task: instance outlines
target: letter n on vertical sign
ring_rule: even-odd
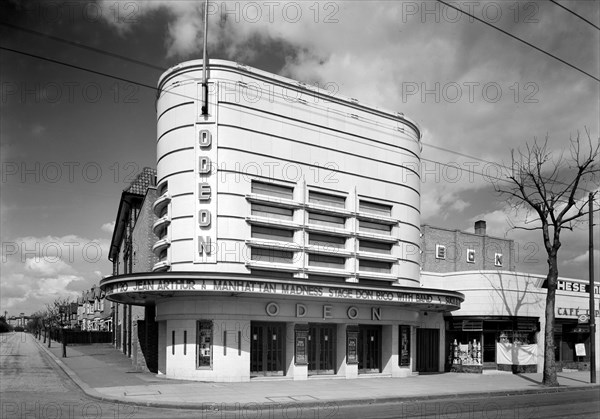
[[[217,154],[217,133],[216,126],[209,117],[204,123],[196,123],[194,144],[195,156],[195,201],[194,222],[195,228],[194,241],[195,263],[217,263],[217,209],[218,193]]]

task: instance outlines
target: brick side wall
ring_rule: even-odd
[[[153,223],[158,219],[152,209],[152,207],[157,197],[156,189],[149,188],[137,219],[133,232],[133,273],[147,272],[151,272],[154,264],[158,262],[158,258],[152,253],[152,247],[157,239],[152,230]]]
[[[136,370],[157,372],[158,347],[158,327],[154,319],[154,307],[132,306],[132,362]],[[133,257],[133,273],[151,272],[154,265],[159,260],[152,251],[152,247],[157,239],[152,230],[152,226],[157,219],[152,209],[157,196],[155,188],[149,188],[141,208],[132,233]]]
[[[514,270],[513,256],[513,241],[511,240],[446,229],[423,225],[421,229],[422,235],[422,245],[421,266],[423,271],[443,273],[448,272],[501,269],[502,270]],[[446,259],[441,259],[436,258],[436,245],[446,246]],[[495,253],[502,253],[502,267],[495,266]],[[475,256],[473,262],[467,261],[467,254],[470,249],[474,250]]]

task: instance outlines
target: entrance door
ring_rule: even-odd
[[[250,367],[251,375],[284,375],[284,355],[285,325],[280,323],[257,323],[251,322],[251,342],[250,353],[251,363]]]
[[[358,355],[359,364],[358,365],[359,373],[381,373],[381,326],[361,325],[359,328]]]
[[[439,372],[439,329],[429,329],[417,328],[417,357],[416,368],[418,372]]]
[[[496,361],[496,332],[483,332],[483,363],[485,364],[487,363],[495,365]]]
[[[336,329],[336,325],[327,325],[309,324],[308,347],[308,374],[335,374],[335,357],[336,337],[335,333]]]

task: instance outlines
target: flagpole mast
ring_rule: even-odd
[[[204,10],[204,25],[203,48],[203,66],[202,89],[202,115],[208,116],[208,95],[207,72],[207,46],[208,24],[208,0],[206,0]]]
[[[596,383],[596,354],[595,341],[596,337],[595,322],[595,294],[594,271],[594,263],[593,252],[594,248],[593,241],[593,202],[594,194],[589,192],[589,252],[589,301],[589,316],[590,338],[590,383]]]

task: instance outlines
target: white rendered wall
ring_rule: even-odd
[[[201,116],[201,61],[183,63],[165,73],[161,79],[161,94],[157,102],[157,177],[159,185],[166,181],[171,199],[170,250],[172,271],[189,271],[250,273],[246,265],[249,253],[244,241],[250,238],[250,227],[245,219],[250,213],[250,204],[245,197],[250,191],[250,179],[268,179],[283,182],[301,192],[294,198],[302,200],[307,188],[337,191],[348,194],[348,209],[356,211],[358,199],[387,200],[393,203],[392,217],[400,221],[391,234],[401,240],[393,251],[399,259],[392,272],[398,279],[398,285],[415,285],[418,281],[419,271],[420,181],[419,177],[420,135],[413,124],[394,115],[363,106],[348,99],[337,101],[316,94],[317,89],[306,89],[296,82],[233,63],[215,60],[209,66],[210,98],[210,117]],[[199,260],[197,236],[202,234],[197,225],[198,187],[197,158],[210,153],[214,170],[207,176],[212,187],[212,225],[204,232],[215,237],[217,254],[210,260]],[[198,130],[211,130],[213,140],[212,150],[198,150]]]

